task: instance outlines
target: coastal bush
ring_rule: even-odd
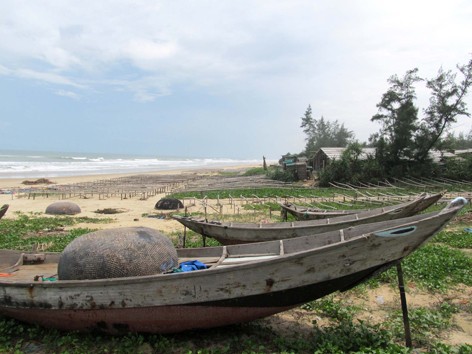
[[[430,308],[423,307],[413,308],[409,308],[409,317],[412,339],[415,343],[415,346],[429,346],[430,344],[438,341],[442,332],[443,331],[449,329],[452,325],[452,315],[458,312],[457,307],[447,302],[445,302]],[[404,330],[403,317],[401,311],[394,311],[391,315],[389,320],[386,325],[391,334],[399,340],[401,340],[404,336]]]
[[[472,180],[472,156],[470,155],[466,155],[460,159],[446,159],[443,166],[441,166],[441,175],[446,178],[449,178],[455,180],[465,180],[469,181]]]
[[[267,170],[266,170],[262,167],[253,167],[255,168],[250,168],[246,170],[243,174],[243,176],[250,176],[265,175],[267,174]]]
[[[22,184],[27,185],[47,184],[53,184],[55,183],[49,180],[50,179],[42,178],[38,178],[40,179],[32,180],[26,180],[22,182]]]
[[[468,256],[460,250],[452,249],[446,245],[438,244],[427,244],[416,251],[401,262],[406,283],[413,281],[418,287],[426,289],[433,292],[442,292],[446,291],[451,287],[460,284],[472,286],[472,258]],[[376,280],[395,284],[397,280],[396,268],[393,267],[378,276]]]
[[[284,170],[280,167],[278,166],[268,170],[267,176],[271,179],[280,181],[285,182],[293,182],[297,180],[293,171]]]

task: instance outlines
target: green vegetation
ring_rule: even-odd
[[[108,219],[100,219],[84,217],[72,217],[68,216],[56,217],[43,217],[35,215],[29,215],[22,213],[18,213],[18,219],[2,219],[0,226],[0,244],[2,248],[24,250],[30,250],[35,246],[39,244],[48,244],[48,251],[62,251],[65,246],[75,238],[86,233],[94,231],[86,228],[72,228],[66,232],[66,227],[70,227],[82,223],[106,223],[111,221]]]
[[[264,175],[266,174],[266,170],[262,167],[256,167],[246,170],[243,174],[243,176],[249,176]]]
[[[409,312],[409,316],[412,336],[412,340],[419,346],[427,346],[433,341],[437,341],[440,337],[441,331],[448,329],[452,326],[452,315],[458,312],[457,307],[447,302],[445,302],[430,308],[421,307],[415,308],[410,308]],[[403,338],[404,334],[403,319],[401,311],[394,311],[391,317],[391,320],[387,322],[386,326],[395,338],[399,340]]]
[[[444,292],[459,284],[464,284],[468,286],[472,286],[472,258],[461,251],[444,244],[433,243],[424,246],[402,261],[402,266],[405,277],[405,282],[413,282],[420,288],[426,289],[431,292]],[[371,282],[375,282],[396,283],[396,269],[392,268],[381,274]],[[456,236],[460,239],[460,234]]]
[[[270,179],[285,182],[293,182],[295,181],[295,177],[292,171],[283,170],[281,167],[277,166],[268,170],[267,175]]]
[[[321,197],[332,198],[339,190],[332,188],[302,188],[291,186],[287,186],[286,188],[276,187],[248,188],[233,189],[198,191],[180,192],[169,195],[169,198],[183,199],[186,198],[201,198],[205,197],[211,199],[248,198],[277,198],[304,197],[308,198],[315,197]],[[354,196],[355,192],[346,191],[346,195]]]
[[[301,119],[301,127],[306,135],[306,148],[300,154],[311,158],[320,147],[347,147],[340,159],[333,161],[319,173],[320,186],[329,186],[329,182],[364,183],[369,182],[373,183],[387,179],[409,176],[420,177],[442,176],[447,178],[472,180],[472,160],[469,156],[465,161],[461,159],[446,159],[440,164],[431,157],[432,151],[445,152],[451,150],[472,147],[472,129],[466,137],[462,132],[457,138],[449,130],[460,116],[470,117],[466,102],[466,97],[472,83],[472,59],[465,64],[457,66],[457,73],[440,69],[434,78],[421,78],[417,68],[407,71],[403,77],[393,75],[388,79],[389,87],[377,105],[378,111],[370,120],[380,124],[379,131],[371,135],[368,144],[355,141],[352,133],[337,122],[325,121],[323,117],[318,120],[313,118],[310,105]],[[421,110],[416,106],[416,92],[418,84],[424,84],[430,94],[428,107]],[[375,148],[375,156],[361,156],[362,148],[368,145]],[[422,117],[418,117],[420,112],[424,113]]]
[[[343,304],[341,300],[336,299],[334,295],[330,295],[322,298],[318,300],[309,302],[301,306],[301,308],[310,311],[317,311],[319,314],[332,319],[340,322],[345,321],[352,321],[356,313],[359,309],[353,306]]]
[[[304,151],[302,154],[306,156],[312,156],[320,147],[334,147],[345,146],[353,140],[354,133],[345,128],[344,124],[339,124],[337,120],[333,122],[326,120],[322,117],[318,119],[313,118],[312,109],[310,105],[309,105],[304,115],[301,119],[302,120],[301,127],[306,135],[306,146]]]
[[[461,230],[451,231],[443,231],[439,233],[435,236],[434,241],[438,243],[443,243],[449,246],[454,248],[465,249],[472,249],[472,231]]]
[[[402,162],[402,164],[394,165],[391,170],[387,171],[384,167],[388,164],[377,156],[370,155],[363,159],[359,158],[361,149],[359,144],[355,143],[348,146],[339,159],[331,162],[328,166],[318,173],[320,187],[329,187],[331,182],[351,183],[357,185],[361,182],[375,184],[386,180],[390,178],[402,178],[406,176],[420,178],[424,177],[429,178],[432,176],[447,178],[453,180],[472,180],[472,156],[467,155],[460,159],[445,159],[444,163],[438,164],[428,160],[420,163],[410,160]]]

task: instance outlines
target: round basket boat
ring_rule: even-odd
[[[58,277],[62,280],[102,279],[150,275],[164,273],[178,266],[178,260],[177,251],[168,237],[153,229],[144,227],[129,227],[95,231],[77,238],[67,245],[60,257],[58,265]]]
[[[163,198],[158,201],[155,206],[155,209],[164,210],[172,210],[184,208],[183,204],[180,200],[171,198]]]
[[[46,208],[46,212],[44,213],[51,215],[75,215],[81,213],[81,211],[80,207],[76,204],[71,202],[62,201],[60,202],[56,202],[51,204]]]

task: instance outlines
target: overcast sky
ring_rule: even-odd
[[[402,77],[407,70],[418,67],[420,76],[433,77],[440,68],[455,70],[456,64],[466,64],[472,55],[472,0],[428,1],[323,1],[193,0],[36,1],[6,0],[0,3],[0,149],[29,149],[52,151],[124,153],[164,156],[259,158],[263,155],[278,159],[282,153],[303,151],[305,143],[300,123],[307,106],[311,105],[314,117],[343,123],[361,141],[366,141],[370,134],[379,130],[379,126],[369,120],[377,111],[376,105],[388,87],[387,79],[394,73]],[[472,126],[471,119],[462,118],[454,130],[469,132]],[[472,112],[472,100],[470,94],[467,101]],[[427,99],[418,106],[426,109]]]

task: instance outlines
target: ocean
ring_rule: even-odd
[[[39,178],[105,174],[140,173],[153,172],[169,170],[207,168],[218,168],[230,166],[263,164],[260,160],[242,160],[226,158],[198,158],[143,156],[91,153],[51,152],[0,150],[0,179],[11,178]]]

